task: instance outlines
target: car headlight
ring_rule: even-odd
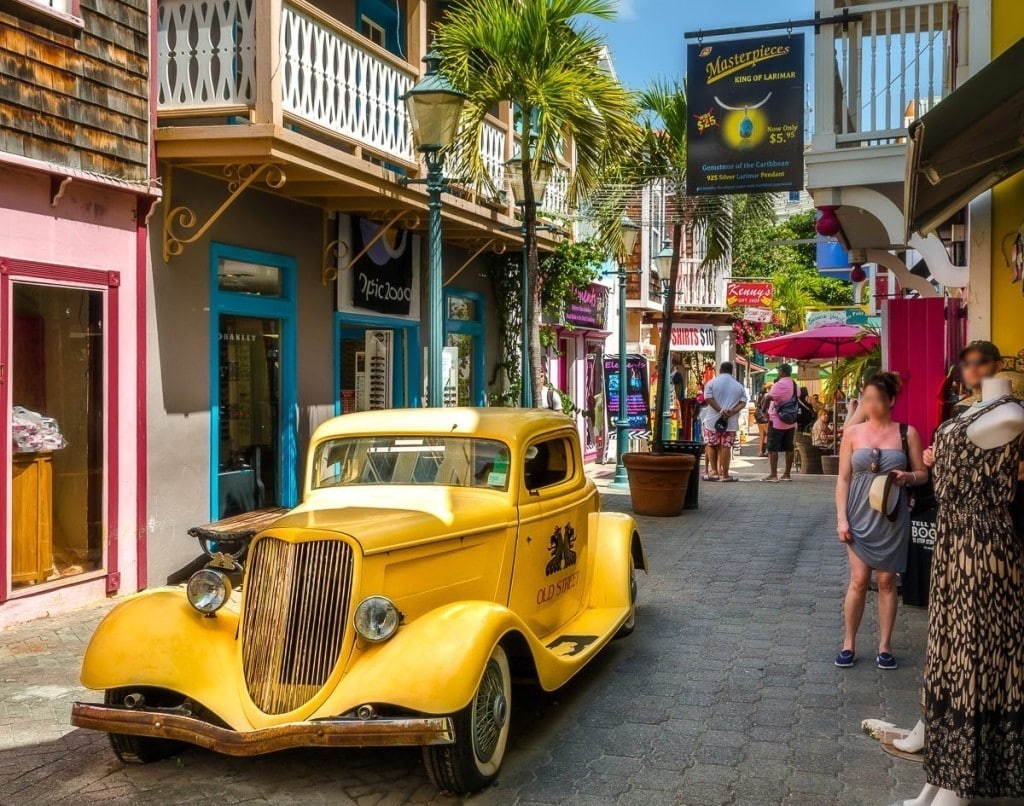
[[[372,596],[365,599],[357,606],[354,616],[354,626],[358,635],[368,642],[377,643],[387,640],[394,635],[401,621],[401,615],[394,603],[382,596]]]
[[[193,574],[187,583],[186,592],[189,603],[198,611],[211,616],[226,603],[231,594],[231,584],[227,575],[220,571],[212,568],[204,568]]]

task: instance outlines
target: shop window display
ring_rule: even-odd
[[[104,567],[105,402],[104,397],[104,293],[99,290],[17,283],[13,284],[12,409],[11,515],[12,521],[10,582],[13,590],[75,577]]]

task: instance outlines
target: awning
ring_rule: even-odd
[[[928,234],[983,192],[1024,169],[1024,42],[1023,38],[986,66],[909,127],[905,205],[907,234]]]

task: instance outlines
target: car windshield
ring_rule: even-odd
[[[363,436],[327,440],[318,445],[315,452],[312,484],[314,489],[356,485],[430,485],[507,490],[509,478],[509,451],[506,445],[498,441],[465,437],[431,436]]]

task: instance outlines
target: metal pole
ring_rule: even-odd
[[[533,408],[533,402],[531,366],[530,357],[530,297],[528,279],[528,248],[526,224],[526,202],[521,202],[523,224],[520,231],[523,241],[521,268],[522,342],[521,371],[521,404],[523,408]]]
[[[442,354],[444,342],[443,325],[444,320],[443,309],[441,199],[444,188],[443,168],[444,158],[440,151],[432,149],[424,152],[427,171],[427,184],[429,217],[428,222],[428,295],[427,299],[429,315],[428,378],[428,406],[441,408],[444,404],[443,369]]]
[[[618,409],[616,447],[616,466],[614,480],[607,485],[613,489],[628,489],[629,485],[627,472],[624,465],[623,456],[626,451],[629,437],[629,426],[626,396],[628,381],[626,359],[627,340],[626,335],[626,266],[620,263],[618,274],[619,308],[618,335],[619,339],[618,394]]]

